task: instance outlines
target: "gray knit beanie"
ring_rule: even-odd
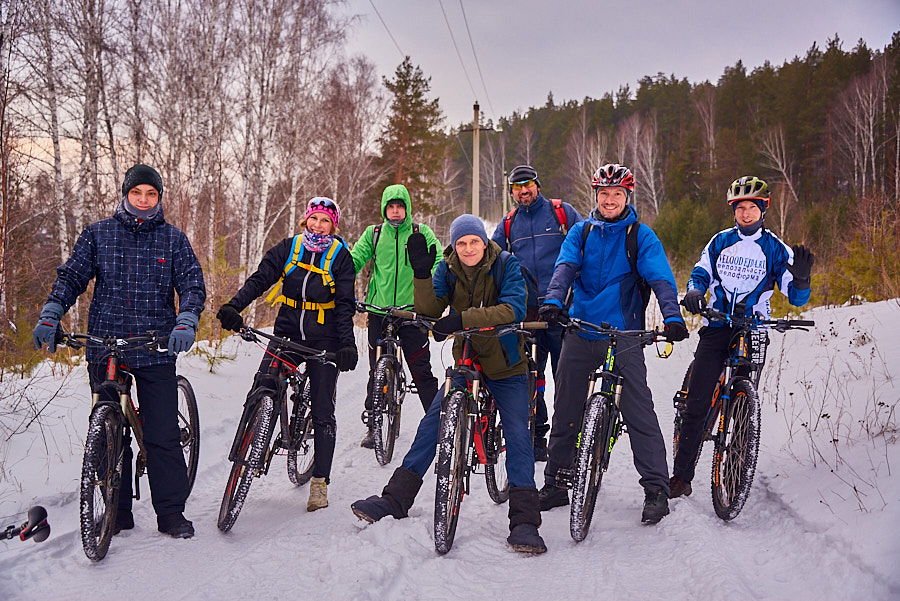
[[[481,220],[476,216],[469,214],[463,214],[455,219],[451,224],[450,229],[451,245],[455,248],[457,241],[462,237],[468,235],[475,235],[481,238],[486,246],[490,243],[484,226]]]

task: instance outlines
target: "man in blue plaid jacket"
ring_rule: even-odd
[[[58,274],[33,334],[36,347],[47,344],[51,353],[55,351],[55,338],[60,319],[86,289],[91,279],[96,280],[88,320],[88,333],[98,336],[127,337],[141,335],[151,330],[169,334],[168,354],[136,350],[126,353],[124,361],[135,379],[147,452],[147,470],[159,531],[177,538],[188,538],[194,535],[193,525],[183,515],[188,489],[187,471],[180,443],[177,414],[176,354],[191,348],[206,295],[201,267],[186,236],[181,230],[165,221],[161,204],[163,189],[161,174],[149,166],[139,164],[127,170],[122,187],[122,200],[112,217],[88,225],[81,234],[69,259],[56,270]],[[115,532],[135,527],[131,507],[131,448],[126,445],[123,476]],[[93,386],[104,379],[106,358],[102,349],[87,345],[88,372]],[[179,312],[175,310],[175,292],[179,295]]]

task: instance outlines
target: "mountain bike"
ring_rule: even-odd
[[[581,428],[576,440],[576,453],[574,469],[560,469],[556,477],[557,485],[573,489],[570,513],[570,534],[577,543],[583,541],[589,531],[598,493],[601,486],[603,475],[608,469],[610,456],[615,443],[626,430],[620,409],[620,401],[625,378],[616,371],[615,359],[619,346],[627,341],[642,347],[659,342],[666,342],[664,349],[656,351],[659,357],[666,358],[672,353],[672,344],[666,340],[665,332],[660,330],[618,330],[605,323],[597,325],[575,318],[570,318],[564,325],[572,336],[577,331],[591,331],[608,336],[609,345],[603,365],[591,374],[588,395],[585,402]]]
[[[244,407],[228,458],[232,465],[218,516],[218,529],[227,533],[233,526],[241,511],[253,479],[268,473],[272,460],[276,454],[286,454],[288,478],[296,487],[305,484],[312,476],[314,464],[314,437],[309,378],[305,363],[310,360],[335,363],[334,353],[306,347],[286,339],[268,334],[248,326],[243,326],[238,334],[245,341],[260,343],[259,337],[275,342],[274,348],[265,351],[274,357],[267,373],[257,375]],[[280,429],[275,439],[275,423],[280,419]],[[291,391],[289,407],[287,396],[288,387]],[[298,366],[290,363],[297,360]]]
[[[471,339],[476,336],[501,336],[512,333],[527,334],[530,330],[547,328],[546,322],[523,322],[480,328],[466,329],[452,334],[462,339],[462,353],[456,365],[447,369],[441,413],[437,446],[435,511],[434,524],[435,546],[438,553],[445,554],[452,548],[463,496],[470,492],[470,475],[483,465],[489,496],[496,504],[508,501],[510,487],[506,470],[506,446],[502,423],[496,403],[485,382],[485,377],[472,348]],[[431,329],[435,320],[406,311],[394,310],[391,314],[421,323]]]
[[[403,367],[402,349],[397,335],[400,328],[414,323],[390,313],[395,309],[404,310],[409,307],[380,307],[369,303],[357,302],[358,311],[373,313],[383,317],[385,324],[383,334],[378,340],[376,348],[376,363],[373,371],[371,391],[371,410],[363,411],[362,420],[372,430],[374,441],[374,448],[376,459],[380,465],[387,465],[392,459],[396,439],[399,435],[402,404],[406,394],[417,392],[415,384],[407,380]]]
[[[9,525],[0,535],[0,540],[8,540],[18,536],[20,540],[24,541],[30,539],[37,543],[45,540],[49,537],[50,531],[50,526],[47,520],[47,512],[45,508],[41,506],[34,506],[28,510],[28,520],[19,526],[14,525]]]
[[[57,343],[77,350],[87,344],[103,346],[107,359],[106,377],[92,391],[93,404],[86,438],[81,480],[80,503],[81,537],[86,556],[93,561],[102,560],[108,551],[115,526],[121,482],[123,476],[125,448],[130,448],[132,433],[138,446],[134,472],[134,499],[140,500],[139,478],[146,472],[147,456],[139,410],[131,393],[133,376],[122,362],[125,351],[143,348],[151,352],[166,352],[168,336],[158,336],[155,331],[148,331],[145,335],[127,338],[76,333],[61,333]],[[192,489],[196,475],[199,456],[199,413],[193,389],[187,379],[179,375],[177,379],[178,407],[178,427],[188,475],[188,495]]]
[[[735,330],[729,352],[713,394],[702,432],[701,443],[694,461],[695,466],[699,459],[704,441],[714,441],[714,451],[711,476],[713,505],[717,516],[726,521],[736,518],[747,501],[755,474],[761,428],[761,409],[758,394],[758,386],[765,360],[768,343],[768,328],[782,333],[791,329],[805,329],[816,325],[812,320],[764,319],[760,316],[746,316],[740,304],[734,316],[706,307],[699,313],[710,322],[718,322]],[[687,370],[682,386],[673,399],[675,405],[673,456],[677,455],[693,360]]]

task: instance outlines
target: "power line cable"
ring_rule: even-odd
[[[465,25],[478,72],[491,113],[492,118],[496,119],[496,115],[493,108],[489,93],[488,92],[474,45],[466,14],[464,9],[462,0],[459,1]]]
[[[477,94],[474,89],[466,69],[457,44],[453,35],[452,30],[441,0],[438,0],[439,4],[453,44],[466,79],[473,94],[473,97],[477,98]]]
[[[401,49],[399,45],[376,7],[373,0],[369,0],[372,7],[385,29],[389,36],[403,59],[405,59],[406,55]]]

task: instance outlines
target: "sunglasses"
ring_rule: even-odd
[[[331,209],[336,210],[337,208],[336,204],[330,199],[322,197],[313,199],[309,202],[308,207],[322,207]]]
[[[525,181],[512,183],[511,186],[512,190],[517,191],[530,186],[535,183],[535,179],[530,179]]]

